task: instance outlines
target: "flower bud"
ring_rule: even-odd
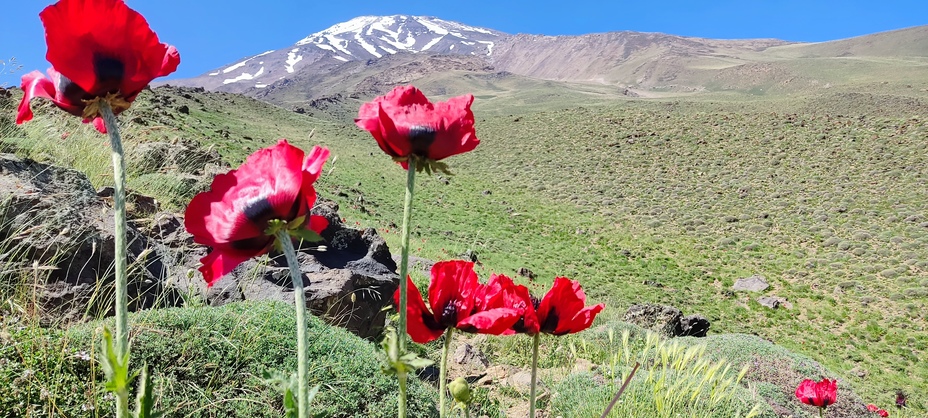
[[[459,377],[450,383],[448,387],[454,399],[458,402],[465,405],[469,404],[471,400],[471,391],[467,382],[463,377]]]

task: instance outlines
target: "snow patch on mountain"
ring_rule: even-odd
[[[223,74],[226,74],[237,69],[242,67],[247,64],[247,63],[250,59],[250,58],[238,63],[224,69],[222,71]]]
[[[265,68],[262,66],[255,74],[251,74],[243,72],[242,74],[234,78],[224,80],[222,84],[228,84],[240,81],[247,80],[251,80],[255,78],[260,77],[264,72]]]
[[[288,57],[286,61],[286,65],[285,70],[289,73],[294,73],[294,65],[301,61],[304,57],[301,55],[297,55],[297,52],[299,52],[299,48],[294,48],[288,52]]]

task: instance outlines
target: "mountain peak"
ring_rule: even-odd
[[[362,16],[337,24],[308,36],[297,42],[296,46],[312,45],[335,54],[337,59],[343,60],[379,58],[387,54],[391,55],[401,51],[414,53],[423,52],[475,55],[491,55],[494,43],[504,33],[427,16],[392,15],[390,16]]]

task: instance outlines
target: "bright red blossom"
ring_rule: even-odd
[[[449,328],[455,328],[461,331],[497,335],[502,334],[518,320],[521,315],[519,310],[504,307],[488,308],[485,303],[477,299],[479,286],[477,275],[473,269],[474,263],[459,260],[437,262],[431,269],[431,279],[428,290],[429,306],[426,305],[420,292],[411,279],[407,276],[407,332],[416,343],[425,343],[435,340]],[[394,293],[394,301],[398,307],[400,294],[399,289]]]
[[[389,93],[361,106],[358,117],[355,121],[357,126],[370,132],[382,150],[402,165],[404,169],[408,169],[408,158],[413,157],[435,161],[472,150],[479,144],[474,127],[474,116],[470,108],[474,98],[470,95],[454,97],[445,102],[431,103],[421,91],[412,86],[398,86]]]
[[[487,303],[493,307],[511,307],[523,311],[523,315],[508,333],[524,333],[530,335],[541,333],[560,335],[579,332],[590,327],[596,315],[604,309],[605,305],[601,303],[593,306],[585,306],[586,297],[578,281],[562,277],[555,278],[552,287],[540,301],[529,293],[528,289],[522,285],[515,285],[511,278],[503,275],[494,275],[486,287]]]
[[[877,412],[877,414],[881,417],[885,418],[889,416],[888,412],[887,411],[883,409],[879,409]]]
[[[50,99],[55,105],[69,113],[84,118],[85,122],[93,121],[98,130],[104,131],[96,99],[105,99],[110,103],[115,114],[125,110],[141,91],[154,79],[175,72],[181,58],[175,48],[160,42],[143,17],[120,0],[62,0],[39,13],[46,32],[47,51],[46,58],[52,65],[46,78],[39,70],[29,73],[22,77],[23,99],[18,109],[17,123],[21,124],[34,118],[29,102],[36,97]]]
[[[874,404],[867,404],[866,407],[870,412],[877,412],[880,408]]]
[[[826,378],[819,382],[808,379],[802,381],[796,390],[795,395],[800,401],[806,404],[824,408],[836,402],[837,394],[837,380],[830,380]]]
[[[249,156],[239,169],[215,176],[209,191],[196,195],[186,209],[185,227],[194,237],[194,241],[211,247],[211,251],[201,260],[203,265],[200,269],[208,286],[212,286],[216,281],[247,259],[267,253],[274,242],[274,237],[266,234],[271,220],[282,220],[288,222],[288,228],[296,231],[308,229],[320,234],[328,225],[326,218],[308,215],[317,197],[312,183],[320,176],[323,165],[329,155],[328,149],[315,146],[305,158],[302,150],[291,145],[285,140],[281,140],[274,146],[262,149]]]

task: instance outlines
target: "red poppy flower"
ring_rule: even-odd
[[[880,409],[874,404],[867,404],[866,406],[869,412],[876,412]]]
[[[467,332],[500,335],[513,326],[522,314],[519,310],[504,307],[481,310],[478,306],[487,306],[476,299],[479,286],[477,276],[473,269],[474,263],[459,260],[437,262],[431,269],[431,279],[428,290],[430,306],[426,306],[421,294],[409,277],[407,277],[407,316],[408,320],[407,332],[414,342],[425,343],[435,340],[449,328],[454,328]],[[400,294],[398,289],[394,295],[394,301],[398,306]]]
[[[195,242],[213,247],[201,261],[203,265],[200,269],[209,287],[247,259],[267,253],[274,242],[274,236],[267,231],[273,220],[286,221],[290,235],[307,238],[307,232],[321,233],[328,225],[326,218],[308,215],[316,199],[313,183],[320,176],[323,165],[329,155],[328,149],[315,146],[306,158],[302,150],[291,145],[284,139],[274,146],[262,149],[249,156],[239,169],[215,176],[210,189],[194,197],[186,209],[185,227],[194,237]]]
[[[879,409],[877,412],[877,414],[881,417],[885,418],[889,416],[888,412],[887,411],[883,409]]]
[[[484,310],[492,308],[507,307],[519,310],[523,313],[513,326],[503,334],[526,333],[532,335],[539,333],[540,328],[536,311],[538,300],[533,297],[525,286],[517,285],[508,276],[493,274],[486,285],[482,285],[478,288],[476,300],[480,301],[478,308]]]
[[[479,143],[474,130],[474,116],[470,108],[474,98],[470,94],[451,98],[446,102],[431,103],[420,90],[412,86],[399,86],[386,95],[378,97],[361,106],[358,117],[355,121],[357,126],[370,132],[382,150],[408,170],[408,158],[417,158],[417,169],[431,168],[443,170],[442,166],[433,163],[450,156],[473,150]]]
[[[33,119],[30,102],[33,97],[43,97],[51,100],[60,108],[74,115],[83,117],[85,122],[93,120],[96,127],[104,133],[102,121],[96,121],[100,114],[98,100],[108,100],[115,114],[125,110],[136,97],[154,78],[167,75],[175,71],[181,59],[175,47],[161,43],[144,18],[121,0],[63,0],[47,7],[39,15],[45,27],[48,49],[46,58],[52,65],[47,78],[36,70],[22,77],[23,98],[18,110],[17,124]]]
[[[515,285],[511,278],[501,275],[492,277],[485,290],[487,303],[493,307],[505,306],[521,310],[523,314],[510,331],[512,333],[525,333],[531,335],[542,333],[561,335],[580,332],[590,327],[596,315],[604,309],[605,305],[601,304],[585,307],[586,297],[578,281],[562,277],[555,278],[552,287],[540,301],[529,293],[528,289],[522,285]]]
[[[800,401],[806,404],[824,408],[836,402],[837,394],[837,380],[830,380],[826,378],[819,382],[808,379],[802,381],[796,390],[795,395]]]

